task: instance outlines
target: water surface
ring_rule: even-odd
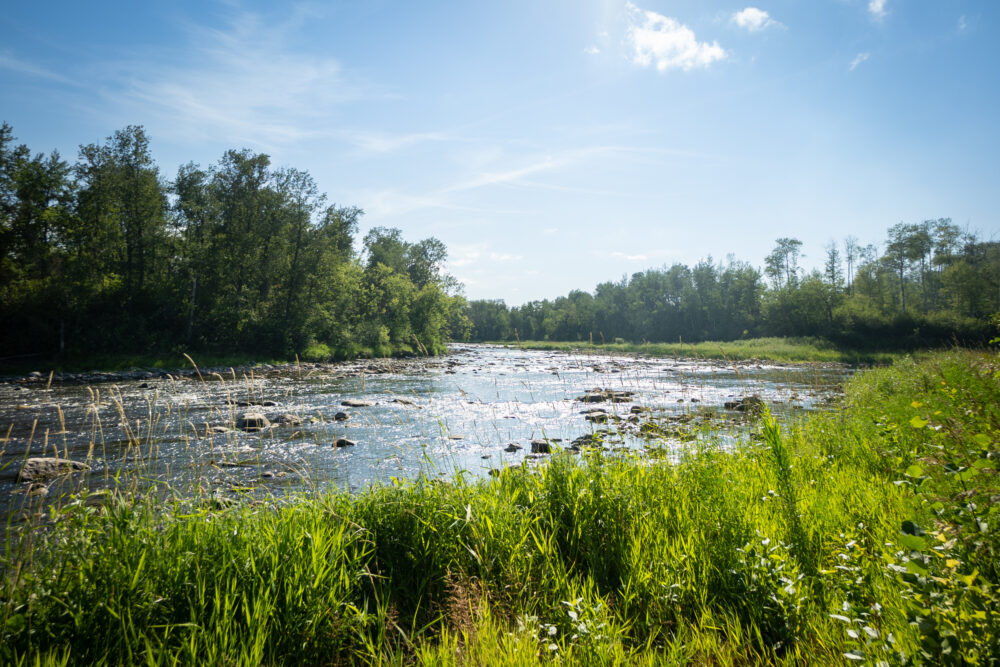
[[[419,475],[486,474],[492,469],[532,460],[530,441],[548,438],[556,447],[568,447],[575,438],[605,427],[586,420],[582,412],[596,407],[626,419],[634,407],[648,408],[640,419],[700,418],[687,423],[735,427],[711,441],[723,447],[741,433],[739,413],[723,409],[724,403],[753,393],[762,397],[781,416],[828,406],[848,371],[842,367],[645,358],[537,351],[482,345],[456,345],[448,357],[254,369],[250,372],[203,371],[201,377],[164,377],[84,385],[11,382],[0,384],[0,423],[6,436],[0,457],[0,509],[10,510],[29,488],[15,478],[26,456],[56,455],[90,463],[91,471],[50,485],[50,493],[84,483],[96,489],[122,483],[167,485],[180,492],[239,493],[250,487],[275,492],[336,486],[353,492],[370,484]],[[251,433],[233,427],[246,412],[261,412],[273,422],[286,413],[303,421],[298,425],[281,425]],[[596,388],[633,393],[628,402],[583,404],[575,399]],[[651,445],[632,430],[608,439],[615,447],[637,449]],[[703,429],[675,442],[669,437],[656,439],[657,448],[679,448],[692,438],[705,438]],[[354,446],[334,447],[338,437],[358,443]],[[344,400],[371,403],[365,407],[344,407]],[[504,451],[511,442],[523,447],[514,453]],[[347,421],[335,421],[338,411],[350,415]]]

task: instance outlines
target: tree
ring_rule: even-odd
[[[825,246],[826,254],[826,260],[824,266],[824,276],[828,285],[832,288],[838,289],[842,287],[843,281],[843,271],[841,265],[840,253],[835,242],[831,241]]]
[[[860,247],[858,244],[858,239],[852,235],[848,235],[844,241],[844,257],[847,267],[847,287],[853,292],[854,270],[855,263],[860,256]]]
[[[896,276],[900,300],[900,311],[906,314],[906,290],[907,274],[915,246],[911,239],[912,226],[900,223],[890,228],[888,232],[889,237],[886,243],[886,252],[883,259],[886,265]]]
[[[144,292],[148,278],[164,268],[167,202],[165,189],[149,151],[149,141],[142,126],[130,126],[116,132],[102,145],[81,146],[77,175],[81,184],[80,206],[82,217],[95,225],[94,249],[105,258],[105,268],[121,277],[126,304],[131,304]]]
[[[802,242],[797,239],[784,237],[776,240],[776,247],[766,258],[766,273],[778,289],[785,287],[793,287],[797,284],[799,268],[798,263]]]

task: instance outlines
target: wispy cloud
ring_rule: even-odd
[[[770,28],[785,27],[781,23],[773,19],[768,12],[755,7],[748,7],[740,11],[734,13],[730,20],[738,26],[751,32],[757,32]]]
[[[968,27],[966,16],[963,15],[959,17],[958,22],[957,28],[958,32],[964,32]]]
[[[479,189],[497,187],[544,190],[587,194],[608,197],[623,197],[634,196],[626,192],[589,188],[540,182],[529,177],[572,168],[591,160],[599,159],[607,161],[617,156],[628,155],[634,160],[643,155],[649,158],[722,159],[722,157],[683,150],[622,145],[596,145],[537,155],[520,155],[513,159],[493,152],[491,161],[504,161],[503,168],[490,167],[488,163],[480,164],[474,169],[472,175],[434,188],[426,189],[416,196],[390,189],[367,190],[357,193],[370,219],[401,216],[421,209],[437,209],[479,213],[525,215],[535,212],[522,209],[492,208],[487,209],[467,205],[461,195]],[[543,234],[556,233],[556,228],[542,230]]]
[[[478,288],[504,283],[513,282],[515,276],[510,274],[523,259],[522,255],[492,250],[488,243],[462,244],[449,244],[449,258],[445,264],[445,269],[454,275],[467,287]]]
[[[690,70],[694,68],[706,67],[726,57],[726,51],[716,42],[699,42],[691,29],[674,19],[655,12],[641,9],[628,1],[630,23],[627,36],[632,52],[632,62],[644,67],[654,65],[660,71],[675,69]]]
[[[386,96],[386,92],[351,79],[336,59],[299,50],[294,37],[308,16],[308,9],[298,9],[281,22],[272,22],[257,14],[247,12],[235,14],[223,27],[188,26],[188,43],[182,51],[155,54],[155,59],[138,58],[123,65],[123,82],[104,91],[106,96],[134,116],[160,119],[161,131],[177,132],[188,138],[209,138],[244,144],[275,145],[338,134],[330,120],[339,106],[352,101],[377,96]],[[386,150],[400,143],[375,136],[358,136],[355,143],[372,150]]]
[[[855,70],[858,66],[871,58],[869,52],[862,52],[857,55],[851,62],[849,66],[850,71]]]
[[[881,20],[885,18],[888,13],[887,6],[889,0],[869,0],[867,8],[870,15],[877,20]]]
[[[584,53],[591,55],[596,55],[600,54],[600,50],[597,46],[591,45],[584,49]]]
[[[628,254],[616,251],[610,253],[610,256],[617,259],[623,259],[630,262],[648,261],[648,256],[644,254]]]
[[[485,171],[469,179],[460,182],[446,188],[442,192],[446,193],[467,191],[489,186],[513,184],[521,181],[528,176],[569,166],[589,157],[609,151],[608,147],[592,147],[580,149],[570,150],[559,153],[530,158],[528,163],[511,168],[498,171]]]
[[[68,77],[50,70],[37,64],[24,61],[8,53],[0,53],[0,69],[5,69],[16,73],[35,78],[39,78],[66,84],[78,85],[75,81]]]
[[[382,132],[361,130],[352,132],[350,131],[343,133],[346,140],[366,152],[375,153],[386,153],[393,152],[422,143],[452,141],[453,137],[441,132],[423,132],[404,134],[393,134]]]
[[[487,208],[462,204],[447,196],[447,192],[439,190],[428,194],[416,196],[393,189],[360,189],[355,194],[362,203],[368,219],[377,221],[382,218],[399,217],[419,210],[434,209],[476,214],[507,215],[523,216],[536,214],[537,211],[520,208]]]

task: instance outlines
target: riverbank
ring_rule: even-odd
[[[817,414],[781,428],[765,416],[753,437],[727,453],[703,444],[656,465],[647,457],[592,452],[582,460],[557,453],[547,466],[507,468],[485,481],[402,482],[351,496],[339,493],[220,505],[211,498],[148,503],[118,495],[96,507],[83,497],[47,514],[39,527],[9,534],[0,599],[0,661],[72,664],[112,663],[243,664],[651,664],[663,662],[759,663],[922,662],[945,664],[962,659],[986,664],[1000,654],[998,450],[1000,446],[1000,364],[995,356],[955,351],[861,373],[850,380],[839,412]]]
[[[585,342],[539,341],[500,342],[495,344],[517,346],[524,349],[547,350],[587,353],[643,355],[653,357],[667,357],[713,359],[736,361],[771,361],[787,363],[838,363],[856,365],[886,365],[910,353],[906,352],[852,350],[839,348],[828,341],[817,338],[758,338],[738,341],[710,341],[695,343],[644,343],[610,342],[601,344]]]
[[[229,374],[233,371],[238,375],[248,374],[252,371],[313,371],[326,369],[352,362],[363,362],[379,369],[398,360],[412,359],[427,355],[417,355],[409,348],[395,350],[392,355],[381,357],[365,354],[349,358],[339,358],[335,355],[324,354],[322,349],[312,349],[310,354],[290,359],[263,357],[259,355],[232,355],[222,356],[209,354],[129,355],[110,355],[92,356],[66,362],[53,361],[0,366],[0,382],[34,385],[54,383],[89,384],[159,379],[171,377],[197,377],[200,373],[210,375],[214,373]]]
[[[69,360],[13,360],[0,365],[0,380],[15,380],[25,378],[30,382],[53,375],[54,381],[99,382],[104,378],[127,380],[174,375],[197,374],[192,361],[201,368],[221,372],[234,368],[238,371],[261,367],[291,367],[301,363],[326,364],[363,359],[399,359],[425,355],[407,346],[395,348],[390,355],[379,357],[370,350],[363,350],[357,355],[347,358],[325,346],[314,345],[303,352],[301,356],[288,359],[249,354],[227,355],[193,353],[99,355]],[[719,360],[734,362],[769,361],[788,363],[837,363],[857,365],[885,365],[913,352],[871,351],[842,349],[825,340],[817,338],[757,338],[737,341],[711,341],[696,343],[619,343],[594,344],[583,342],[549,341],[490,342],[486,344],[518,347],[522,349],[607,354],[619,354]],[[927,352],[917,352],[917,357]]]

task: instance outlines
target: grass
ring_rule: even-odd
[[[606,354],[639,354],[654,357],[684,357],[735,360],[764,360],[780,362],[833,362],[840,363],[885,365],[903,357],[904,353],[842,349],[827,341],[817,338],[781,338],[771,337],[732,341],[710,341],[695,343],[644,343],[612,342],[601,344],[582,342],[538,341],[520,341],[517,345],[524,349],[584,352],[598,352]]]
[[[47,359],[43,357],[0,360],[0,373],[12,375],[26,374],[33,371],[58,372],[121,371],[139,368],[144,369],[173,370],[191,368],[190,357],[197,358],[199,367],[208,368],[250,367],[266,364],[282,365],[296,362],[296,357],[286,358],[263,354],[235,354],[223,355],[207,353],[174,351],[176,352],[142,354],[114,353],[96,354],[60,360]],[[321,362],[338,361],[347,359],[414,356],[444,353],[444,348],[429,349],[421,345],[417,347],[401,343],[378,347],[356,345],[348,349],[337,349],[321,343],[315,343],[306,347],[298,357],[300,361]]]
[[[332,492],[219,507],[208,499],[115,496],[97,505],[82,496],[47,511],[35,525],[9,526],[0,591],[0,662],[7,664],[336,664],[531,665],[545,662],[568,664],[995,664],[1000,657],[997,452],[1000,439],[1000,360],[983,354],[955,351],[858,374],[847,385],[842,409],[780,426],[765,412],[756,436],[728,453],[695,443],[675,464],[628,456],[556,454],[545,467],[507,469],[489,480],[416,481],[372,488],[356,496]]]

